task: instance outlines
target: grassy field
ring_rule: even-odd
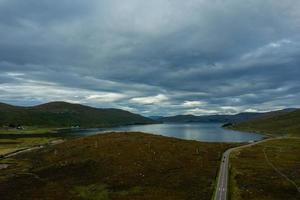
[[[40,136],[42,137],[32,137],[14,138],[4,138],[6,139],[0,138],[0,156],[5,154],[9,153],[26,148],[33,147],[33,146],[46,144],[52,141],[60,139],[61,138],[51,137],[46,137]]]
[[[58,129],[45,128],[37,127],[27,127],[23,130],[20,130],[12,128],[0,128],[0,156],[9,153],[26,148],[28,148],[33,146],[45,144],[50,142],[56,140],[60,139],[59,134],[57,131]]]
[[[59,136],[56,132],[56,130],[50,128],[32,127],[26,127],[24,130],[20,130],[12,128],[0,128],[0,156],[18,150],[30,147],[37,145],[48,143],[51,141],[56,140],[60,137]]]
[[[231,154],[231,173],[230,181],[231,199],[236,200],[242,200],[246,199],[257,200],[293,200],[300,199],[300,188],[298,192],[296,186],[300,186],[300,138],[287,138],[285,139],[278,139],[270,141],[236,151]]]
[[[44,127],[27,126],[23,128],[25,129],[20,130],[15,128],[5,128],[1,127],[0,130],[0,136],[6,134],[43,134],[52,133],[56,133],[59,129]]]
[[[221,156],[224,150],[237,145],[216,143],[202,143],[140,133],[109,133],[72,140],[34,152],[27,153],[8,160],[1,160],[2,164],[9,164],[8,168],[0,170],[0,195],[2,200],[15,199],[46,199],[50,200],[61,199],[114,200],[158,199],[163,200],[169,199],[176,200],[211,199]]]

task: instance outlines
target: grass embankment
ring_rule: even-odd
[[[300,199],[300,193],[297,189],[296,185],[300,187],[300,138],[286,138],[284,139],[277,139],[269,141],[250,147],[245,148],[234,152],[231,155],[231,175],[230,179],[231,191],[231,199],[236,200],[250,199],[253,200],[280,200],[284,199],[289,200]]]
[[[220,162],[221,154],[234,144],[204,143],[177,139],[140,133],[112,133],[92,136],[68,141],[42,150],[21,155],[6,161],[1,161],[11,164],[8,168],[0,170],[0,195],[2,200],[9,199],[70,199],[74,200],[78,199],[120,200],[149,199],[173,199],[186,199],[190,200],[197,199],[210,199],[213,193],[215,180]]]

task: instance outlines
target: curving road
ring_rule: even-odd
[[[269,138],[271,139],[267,139],[241,146],[229,149],[223,153],[223,154],[220,167],[215,194],[215,200],[226,200],[227,198],[228,181],[229,161],[230,154],[232,151],[248,147],[264,142],[272,140],[278,139],[280,138]]]

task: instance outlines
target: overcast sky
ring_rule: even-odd
[[[245,111],[264,111],[292,107],[299,107],[300,101],[300,0],[294,0],[173,0],[19,0],[0,0],[0,101],[17,105],[33,105],[57,100],[79,103],[99,107],[111,107],[120,108],[145,115],[160,115],[189,114],[201,115],[220,113],[235,113]]]

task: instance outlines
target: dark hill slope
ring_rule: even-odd
[[[230,128],[243,131],[257,132],[269,134],[282,135],[300,136],[300,111],[299,109],[292,112],[286,113],[282,113],[278,115],[273,116],[269,116],[262,118],[247,121],[236,124]]]
[[[121,125],[138,124],[143,124],[154,123],[154,121],[140,115],[131,113],[130,112],[118,109],[103,109],[95,108],[78,104],[72,104],[64,102],[52,102],[50,103],[44,104],[32,107],[21,107],[13,106],[5,104],[0,104],[0,125],[7,125],[12,124],[17,125],[19,124],[25,126],[36,126],[59,127],[69,127],[78,125],[82,127],[104,127]]]

